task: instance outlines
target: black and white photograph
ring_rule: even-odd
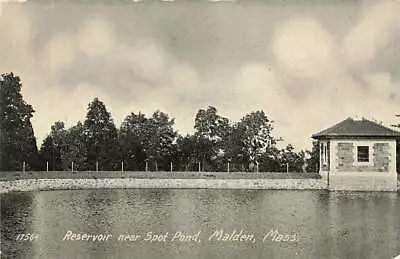
[[[0,258],[44,259],[131,259],[243,258],[356,259],[400,259],[400,17],[400,0],[0,0]]]

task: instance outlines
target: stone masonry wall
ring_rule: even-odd
[[[333,190],[338,191],[338,190],[351,191],[397,191],[397,176],[393,174],[385,174],[383,173],[379,175],[375,173],[374,177],[367,174],[361,175],[354,175],[354,171],[353,173],[349,172],[351,173],[335,174],[330,176],[329,190]]]
[[[337,158],[338,163],[339,164],[335,165],[337,170],[340,171],[350,171],[354,170],[354,147],[353,143],[338,143],[337,150]]]
[[[187,189],[197,189],[201,188],[216,189],[262,189],[285,190],[298,190],[327,189],[327,181],[320,179],[157,179],[111,178],[109,179],[29,179],[9,181],[0,181],[0,193],[5,193],[15,191],[63,190],[80,189],[109,188],[164,188]]]
[[[391,155],[389,151],[389,143],[374,143],[372,150],[373,154],[373,164],[363,165],[357,165],[355,159],[355,144],[346,142],[347,143],[338,143],[337,148],[337,164],[333,166],[335,166],[338,172],[389,172],[389,167]]]
[[[383,172],[388,172],[389,170],[389,166],[391,155],[389,151],[389,145],[386,143],[375,143],[373,147],[374,153],[374,167],[376,171]]]

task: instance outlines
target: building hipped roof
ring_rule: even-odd
[[[393,130],[375,122],[364,119],[360,120],[354,120],[351,118],[349,118],[341,122],[340,122],[333,126],[318,133],[312,135],[312,138],[317,139],[327,138],[354,137],[365,137],[396,138],[400,138],[400,132]]]

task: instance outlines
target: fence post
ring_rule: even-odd
[[[74,171],[74,162],[72,160],[71,165],[71,169],[73,173]]]
[[[172,173],[173,169],[173,165],[171,161],[170,163],[170,170]]]
[[[256,168],[257,174],[259,171],[259,164],[260,163],[256,162]]]
[[[124,172],[124,162],[122,160],[121,165],[121,171]]]
[[[96,161],[96,172],[98,172],[98,161]]]
[[[48,173],[49,169],[49,163],[50,162],[46,161],[46,170]]]
[[[25,172],[26,164],[25,166],[25,161],[23,161],[22,167],[22,171]]]
[[[289,165],[290,164],[286,163],[286,171],[288,174],[289,170]]]
[[[148,161],[146,161],[145,170],[147,173],[148,169]]]
[[[201,171],[201,162],[198,162],[198,169],[200,173]]]
[[[228,161],[227,166],[227,171],[229,174],[230,170],[230,163]]]
[[[155,167],[156,171],[158,171],[158,164],[156,159],[155,164],[156,169]]]
[[[327,188],[329,191],[330,187],[330,170],[328,170],[327,177]]]

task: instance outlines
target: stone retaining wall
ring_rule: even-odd
[[[8,181],[0,181],[0,193],[4,193],[16,191],[60,190],[81,189],[108,188],[177,188],[188,189],[193,188],[202,189],[206,188],[215,189],[252,189],[295,190],[306,190],[327,189],[326,181],[319,179],[154,179],[112,178],[110,179],[27,179]]]
[[[340,173],[331,173],[329,176],[329,190],[336,191],[394,191],[394,192],[398,191],[398,186],[397,175],[393,174],[378,172],[371,172],[367,173],[363,172],[342,172]],[[322,179],[326,183],[328,179],[328,175],[324,172],[325,173],[321,173]]]
[[[16,172],[0,172],[0,181],[7,181],[27,179],[88,179],[123,178],[148,179],[318,179],[322,178],[317,173],[281,172],[258,172],[260,173],[252,172],[194,172],[186,171],[188,172],[178,171],[169,172],[161,171],[113,171],[81,171],[77,172],[59,171],[38,171]]]

